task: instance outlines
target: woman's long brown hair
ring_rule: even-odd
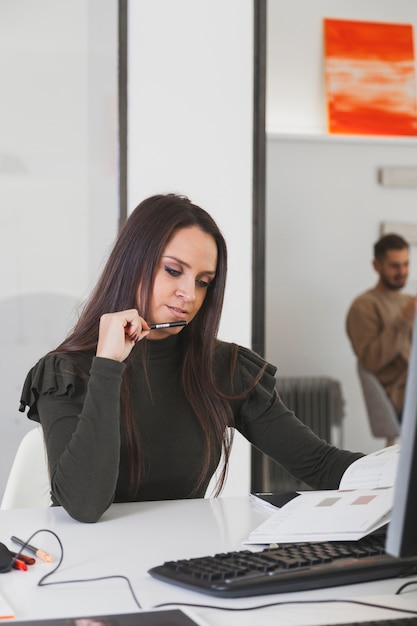
[[[214,373],[214,349],[223,305],[227,268],[227,250],[225,241],[216,223],[207,212],[183,196],[168,194],[153,196],[141,202],[127,219],[118,237],[104,269],[73,330],[54,352],[76,352],[95,351],[98,340],[99,319],[103,314],[135,308],[140,304],[140,315],[146,319],[149,311],[155,272],[164,249],[174,234],[180,229],[196,226],[213,237],[217,246],[217,265],[215,278],[210,284],[202,307],[191,323],[180,332],[182,360],[182,383],[188,401],[195,412],[205,438],[205,453],[200,474],[197,478],[193,494],[197,492],[217,462],[217,450],[222,449],[223,463],[215,494],[219,494],[225,481],[232,440],[232,413],[228,402],[217,388]],[[129,452],[131,489],[134,493],[140,485],[141,468],[140,459],[140,442],[129,398],[129,356],[121,390],[121,433]]]

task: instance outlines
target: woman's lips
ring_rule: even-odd
[[[168,310],[178,319],[182,319],[180,320],[186,319],[188,312],[182,309],[176,307],[168,306]]]

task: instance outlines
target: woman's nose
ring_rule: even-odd
[[[176,291],[176,295],[181,298],[185,301],[190,301],[190,302],[195,300],[195,280],[189,280],[184,278],[178,286]]]

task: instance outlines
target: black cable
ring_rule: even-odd
[[[323,599],[319,600],[297,600],[273,602],[261,605],[246,607],[226,607],[214,605],[209,605],[193,603],[170,602],[157,604],[151,608],[160,608],[170,606],[180,606],[193,608],[214,609],[229,611],[248,611],[286,605],[317,604],[342,603],[346,603],[394,611],[413,615],[417,615],[417,610],[412,610],[387,606],[358,600],[346,599]]]
[[[64,584],[90,582],[94,582],[103,580],[118,579],[122,579],[126,581],[134,601],[139,610],[143,609],[133,589],[130,579],[124,575],[110,575],[91,578],[56,581],[45,582],[45,580],[57,571],[63,562],[64,554],[64,549],[61,541],[58,535],[54,531],[47,529],[39,529],[30,536],[21,548],[21,552],[25,548],[36,535],[42,532],[46,532],[52,534],[56,539],[60,547],[61,554],[57,564],[52,570],[48,572],[38,581],[37,585],[41,587],[46,586]]]
[[[410,586],[415,585],[417,585],[417,580],[412,580],[414,581],[409,581],[400,586],[398,590],[395,592],[397,596],[398,595],[401,594],[403,590]]]
[[[46,583],[41,583],[41,581],[45,579],[45,575],[38,583],[39,586],[44,586],[64,584],[74,583],[93,582],[114,579],[124,579],[127,583],[135,603],[140,610],[143,608],[139,602],[136,596],[134,591],[130,580],[127,576],[123,575],[108,575],[99,577],[83,579],[74,579],[70,580],[54,581]],[[46,575],[48,576],[54,572],[52,572]]]

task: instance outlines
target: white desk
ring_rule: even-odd
[[[0,511],[0,540],[13,549],[9,538],[14,535],[26,541],[34,531],[44,528],[52,530],[59,536],[64,548],[64,560],[59,570],[48,581],[79,579],[109,575],[124,575],[128,577],[143,608],[149,609],[160,603],[173,602],[195,603],[216,606],[240,607],[261,605],[277,601],[299,601],[295,604],[238,613],[213,609],[189,608],[192,615],[212,626],[235,624],[250,626],[257,620],[264,626],[271,624],[285,626],[328,624],[359,620],[381,619],[400,615],[391,611],[346,604],[300,604],[300,600],[337,599],[354,598],[400,608],[417,609],[417,587],[398,596],[393,595],[404,580],[391,580],[306,592],[223,600],[155,580],[147,574],[147,569],[168,560],[202,555],[242,548],[242,541],[250,531],[268,516],[268,512],[246,498],[220,498],[113,505],[97,524],[82,524],[73,520],[60,508]],[[54,566],[38,561],[25,572],[14,570],[0,576],[0,592],[12,607],[18,619],[33,619],[87,615],[129,613],[138,611],[125,580],[118,579],[37,587],[37,581]],[[40,533],[30,543],[59,557],[59,545],[50,533]]]

